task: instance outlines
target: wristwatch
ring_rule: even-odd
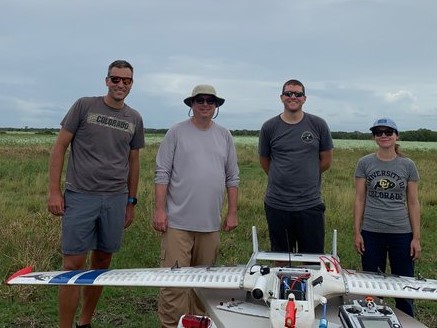
[[[137,203],[137,198],[133,197],[128,197],[128,203],[134,205],[134,207]]]

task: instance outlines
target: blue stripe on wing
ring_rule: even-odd
[[[73,284],[89,285],[93,284],[95,279],[99,276],[105,272],[110,271],[107,269],[101,269],[97,270],[79,270],[69,271],[58,275],[52,278],[49,282],[49,284],[68,284],[73,277],[78,276],[77,279],[75,279]]]
[[[75,280],[75,284],[79,284],[84,285],[84,284],[91,285],[94,283],[95,279],[105,272],[110,271],[107,269],[101,269],[97,270],[97,269],[85,273],[81,275]]]
[[[51,284],[67,284],[71,278],[84,272],[86,272],[86,270],[73,270],[75,271],[71,271],[65,272],[54,277],[47,283]]]

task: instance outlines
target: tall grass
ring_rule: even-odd
[[[61,269],[60,239],[60,218],[49,215],[46,209],[47,166],[50,149],[54,139],[50,136],[41,143],[41,137],[32,145],[31,138],[21,142],[3,142],[0,137],[0,269],[0,277],[2,281],[18,269],[31,265],[38,271]],[[219,260],[220,264],[241,264],[246,262],[251,253],[251,226],[256,224],[262,249],[269,249],[267,228],[263,207],[263,197],[267,179],[259,165],[255,142],[237,141],[241,181],[239,200],[239,226],[233,233],[223,233]],[[323,195],[327,206],[326,251],[331,249],[331,237],[333,229],[338,229],[338,251],[343,267],[359,269],[359,258],[352,248],[352,207],[354,194],[353,173],[357,160],[373,148],[368,144],[365,148],[339,147],[335,150],[333,167],[323,175]],[[121,251],[114,256],[113,268],[155,267],[159,265],[159,235],[150,227],[153,205],[153,181],[154,161],[158,143],[149,144],[141,153],[141,176],[135,222],[125,233]],[[0,327],[56,327],[57,317],[57,287],[11,286],[2,285],[0,295]],[[156,288],[116,288],[106,288],[97,309],[94,327],[158,327],[156,312]],[[417,164],[421,178],[419,193],[422,210],[422,241],[423,255],[417,264],[416,271],[429,278],[437,279],[437,270],[434,257],[437,252],[437,245],[433,239],[437,226],[436,216],[437,196],[435,191],[437,151],[407,149],[407,153]],[[437,327],[437,302],[417,301],[418,318],[430,327]]]

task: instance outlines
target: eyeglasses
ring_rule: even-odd
[[[374,132],[373,130],[373,135],[378,137],[382,137],[383,135],[383,134],[388,137],[392,136],[394,132],[394,130],[375,130]]]
[[[117,84],[121,81],[122,81],[124,85],[129,85],[131,84],[133,79],[129,77],[110,76],[109,76],[108,78],[110,79],[112,83]]]
[[[295,95],[295,97],[301,97],[305,96],[304,92],[299,92],[289,91],[285,91],[281,94],[288,97],[293,97],[291,96]]]
[[[194,99],[194,102],[197,104],[204,104],[205,102],[209,105],[217,104],[216,103],[216,99],[214,98],[208,98],[198,97]]]

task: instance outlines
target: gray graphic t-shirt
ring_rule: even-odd
[[[322,204],[321,189],[320,152],[333,149],[333,143],[329,128],[324,120],[312,114],[305,113],[304,118],[299,123],[289,124],[283,121],[279,115],[272,118],[265,122],[260,131],[258,152],[260,156],[269,157],[271,161],[268,176],[268,183],[264,201],[268,205],[274,208],[286,211],[300,211]]]
[[[121,109],[113,109],[105,104],[102,97],[85,97],[77,100],[61,122],[62,127],[74,134],[69,155],[65,185],[66,189],[77,192],[102,193],[127,192],[127,180],[129,172],[129,154],[131,149],[138,149],[144,147],[144,131],[142,118],[138,112],[126,105]]]
[[[397,156],[396,158],[390,161],[381,161],[374,153],[365,156],[360,159],[355,170],[355,178],[366,178],[366,197],[362,229],[373,232],[394,233],[406,233],[411,232],[411,228],[406,201],[407,185],[409,181],[419,181],[419,175],[416,167],[413,161],[409,158]]]

